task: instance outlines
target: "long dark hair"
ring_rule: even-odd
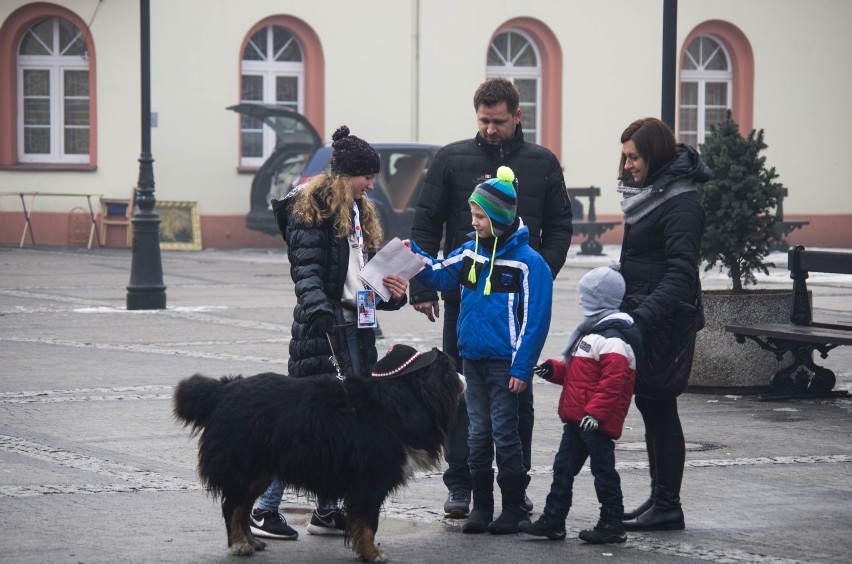
[[[675,156],[676,141],[673,133],[669,126],[657,118],[647,117],[635,121],[628,126],[621,135],[621,144],[633,139],[638,154],[646,161],[647,171],[641,185],[646,185],[648,181],[658,170]],[[619,167],[619,179],[626,183],[632,181],[632,175],[624,170],[626,158],[622,152]]]

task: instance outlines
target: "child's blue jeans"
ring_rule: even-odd
[[[526,473],[518,428],[518,395],[508,390],[511,362],[491,360],[473,360],[463,359],[463,373],[468,382],[465,394],[469,419],[469,466],[472,471],[492,468],[496,448],[499,472],[514,473]]]

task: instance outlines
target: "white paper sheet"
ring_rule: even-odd
[[[391,292],[383,285],[382,278],[390,274],[395,274],[405,279],[409,280],[424,268],[424,263],[419,257],[403,244],[399,238],[395,237],[376,253],[365,266],[360,273],[360,278],[368,287],[376,292],[385,302],[389,302],[392,297]]]

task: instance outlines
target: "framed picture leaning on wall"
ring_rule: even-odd
[[[160,218],[159,236],[160,248],[164,250],[201,250],[202,246],[198,202],[182,201],[156,201],[155,210]]]

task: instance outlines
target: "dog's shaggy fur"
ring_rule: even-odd
[[[450,358],[438,350],[435,362],[419,370],[388,379],[350,377],[343,382],[332,376],[295,378],[273,373],[215,379],[197,374],[178,383],[174,396],[174,416],[191,427],[194,435],[199,433],[198,471],[205,487],[221,501],[231,555],[250,555],[266,546],[250,533],[249,518],[253,503],[275,477],[284,480],[291,491],[310,492],[323,499],[342,499],[348,520],[346,539],[364,562],[385,562],[388,556],[374,544],[381,506],[389,494],[404,484],[415,470],[437,467],[463,385]]]

